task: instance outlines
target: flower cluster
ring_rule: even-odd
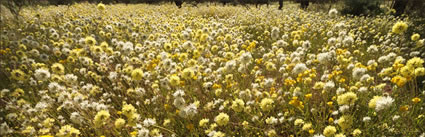
[[[155,6],[142,4],[130,5],[85,4],[72,4],[67,8],[60,6],[51,6],[39,8],[23,8],[21,23],[2,22],[0,40],[0,95],[1,99],[0,136],[131,136],[136,137],[159,136],[206,136],[213,137],[236,136],[312,136],[316,137],[373,136],[423,136],[425,122],[424,85],[424,38],[417,33],[408,18],[401,20],[390,15],[371,17],[341,16],[336,8],[325,13],[305,11],[289,4],[285,10],[247,8],[240,6],[230,7],[202,5],[198,8],[186,7],[179,9],[170,4]]]

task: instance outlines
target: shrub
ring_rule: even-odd
[[[349,14],[358,16],[359,15],[374,15],[378,14],[382,12],[382,10],[379,5],[381,4],[381,0],[344,0],[344,7],[342,11],[343,14]]]

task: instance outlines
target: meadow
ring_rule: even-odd
[[[389,12],[376,16],[347,16],[334,9],[325,12],[301,10],[297,5],[286,4],[283,10],[277,10],[277,4],[260,8],[239,6],[201,5],[197,7],[185,6],[180,9],[170,3],[158,5],[136,4],[114,4],[110,5],[81,3],[67,6],[37,6],[24,8],[18,21],[1,13],[0,24],[0,136],[60,137],[114,137],[123,136],[140,137],[157,136],[174,137],[199,136],[220,137],[256,136],[283,137],[330,137],[425,136],[425,104],[424,76],[425,38],[408,16],[396,17]]]

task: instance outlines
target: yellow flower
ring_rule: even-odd
[[[22,81],[26,79],[25,75],[26,75],[23,71],[19,69],[16,69],[11,72],[11,76],[13,79]]]
[[[194,129],[194,125],[190,123],[191,124],[187,124],[186,127],[188,129],[191,131]]]
[[[137,129],[136,131],[134,131],[130,133],[132,137],[136,137],[138,133]]]
[[[166,43],[164,44],[164,48],[166,51],[170,51],[172,48],[172,44],[170,43]]]
[[[129,118],[136,113],[137,110],[130,104],[125,104],[122,109],[122,114],[126,116],[128,118]]]
[[[239,99],[236,99],[236,100],[232,102],[232,106],[231,107],[234,111],[239,112],[243,111],[244,107],[244,103],[245,104],[243,100]]]
[[[419,103],[421,100],[420,98],[416,97],[412,99],[412,102],[415,104]]]
[[[298,100],[298,97],[292,97],[291,102],[290,100],[289,104],[294,106],[300,109],[303,109],[304,107],[303,102]]]
[[[89,36],[84,39],[85,40],[85,44],[90,45],[88,46],[92,46],[96,44],[96,41],[93,37]]]
[[[65,125],[64,127],[63,125],[59,131],[60,132],[56,134],[56,136],[63,137],[78,136],[79,136],[80,132],[79,130],[74,128],[70,125]]]
[[[169,81],[172,86],[178,86],[180,83],[180,79],[177,75],[173,75],[171,76]]]
[[[307,123],[303,125],[302,130],[305,131],[306,131],[312,128],[312,124],[311,123]]]
[[[419,67],[421,68],[416,68],[414,71],[415,76],[424,76],[425,74],[425,68],[423,67]]]
[[[53,72],[53,73],[58,74],[64,74],[65,73],[65,69],[63,65],[59,63],[54,63],[51,67],[51,68]]]
[[[163,123],[163,126],[168,126],[171,122],[171,120],[169,119],[165,119]]]
[[[362,133],[360,129],[355,129],[352,133],[353,136],[358,136]]]
[[[190,79],[194,77],[195,75],[195,71],[194,73],[193,69],[189,68],[185,68],[187,69],[184,69],[182,73],[182,77],[185,79]]]
[[[330,107],[334,106],[333,105],[333,103],[334,102],[331,101],[327,102],[327,105]]]
[[[324,129],[323,134],[327,137],[329,137],[335,134],[336,132],[336,128],[333,126],[329,126],[331,125],[328,126]]]
[[[133,80],[137,81],[142,79],[143,77],[143,71],[140,69],[134,69],[131,73],[132,80]]]
[[[294,122],[294,123],[295,126],[299,126],[304,124],[304,120],[300,119],[296,119]]]
[[[105,10],[106,8],[106,6],[104,4],[100,3],[97,5],[97,8],[100,10]]]
[[[348,129],[349,128],[350,128],[353,123],[353,118],[351,116],[347,115],[343,115],[338,121],[338,125],[344,130]]]
[[[401,21],[397,22],[392,28],[392,32],[398,34],[400,34],[407,30],[408,26],[405,22]]]
[[[331,116],[328,120],[329,123],[333,123],[334,121],[334,120]]]
[[[44,120],[42,124],[44,127],[49,128],[47,127],[52,127],[53,125],[53,123],[55,120],[51,118],[48,118]]]
[[[264,111],[270,111],[273,107],[273,103],[275,102],[271,99],[269,98],[265,98],[261,100],[260,104],[260,108]]]
[[[335,137],[347,137],[342,133],[338,133],[340,134],[336,134]]]
[[[267,136],[272,137],[278,136],[277,135],[276,131],[272,129],[272,130],[267,131]]]
[[[315,132],[315,130],[313,129],[311,129],[308,131],[310,135],[314,134]]]
[[[34,127],[32,126],[28,126],[21,132],[24,134],[28,134],[35,131]]]
[[[202,119],[201,121],[200,119],[199,126],[201,127],[205,127],[209,121],[209,119]]]
[[[119,118],[115,121],[114,126],[115,124],[115,128],[119,129],[123,127],[124,126],[126,121],[124,119],[120,118]]]
[[[227,124],[229,120],[229,116],[225,113],[220,113],[220,114],[216,116],[214,120],[218,125],[223,126],[227,125]]]
[[[402,87],[407,83],[407,79],[401,76],[398,75],[394,77],[391,79],[391,82],[397,84],[398,87]]]
[[[310,93],[308,94],[307,95],[306,93],[305,98],[308,99],[312,98],[312,94]]]
[[[415,68],[422,67],[423,67],[424,60],[418,57],[414,57],[414,58],[408,60],[406,64],[407,66]]]
[[[383,97],[381,96],[374,96],[369,102],[368,104],[369,108],[375,109],[376,105],[376,102],[381,98]]]
[[[404,106],[400,106],[399,109],[401,112],[405,112],[409,110],[409,106],[407,105],[402,105]]]
[[[411,38],[412,41],[416,41],[419,40],[420,36],[420,35],[416,33],[412,35]]]
[[[271,71],[277,70],[276,69],[276,67],[274,63],[270,62],[266,62],[265,64],[266,66],[266,70]]]
[[[247,121],[243,121],[242,124],[242,126],[246,128],[247,126],[248,128],[249,123]]]
[[[349,92],[345,93],[341,95],[338,96],[337,101],[339,105],[349,105],[354,104],[357,99],[358,99],[356,94],[353,92]]]
[[[104,41],[104,42],[101,43],[100,46],[103,50],[106,50],[108,47],[108,43]]]
[[[400,69],[401,76],[402,75],[404,77],[412,77],[413,76],[415,71],[414,68],[408,65],[403,67]]]
[[[105,123],[107,119],[108,120],[110,116],[109,112],[105,110],[102,110],[100,111],[95,115],[94,122],[96,126],[100,126],[104,124],[104,121]]]
[[[224,133],[220,131],[216,132],[213,136],[214,137],[225,137],[226,136],[225,133]]]

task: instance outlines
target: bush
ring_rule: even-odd
[[[381,0],[344,0],[344,7],[342,11],[343,14],[349,14],[358,16],[359,15],[375,15],[383,12],[379,5],[381,4]]]

